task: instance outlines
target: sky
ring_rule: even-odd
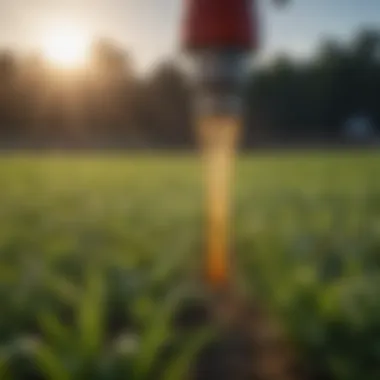
[[[43,40],[51,31],[55,24],[68,22],[78,26],[92,37],[108,37],[115,40],[132,53],[138,67],[148,68],[168,56],[175,56],[178,51],[178,33],[184,0],[0,0],[0,47],[11,47],[20,51],[39,49]],[[263,57],[270,57],[280,52],[285,52],[294,56],[303,57],[311,54],[323,37],[328,36],[346,39],[353,35],[359,28],[367,26],[380,26],[380,0],[293,0],[292,4],[281,10],[274,7],[270,0],[261,0],[260,4],[263,24]]]

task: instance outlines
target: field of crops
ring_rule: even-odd
[[[163,343],[176,340],[176,354],[165,364],[162,379],[181,380],[189,359],[203,335],[177,338],[170,327],[170,317],[178,300],[185,292],[201,255],[203,228],[201,165],[195,156],[111,156],[14,155],[1,157],[0,166],[0,379],[103,379],[158,379],[155,371]],[[249,288],[259,292],[273,307],[286,325],[317,378],[337,380],[380,380],[380,154],[367,152],[334,153],[298,152],[244,156],[239,159],[235,189],[234,247],[240,264],[241,277]]]

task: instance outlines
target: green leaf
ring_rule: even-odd
[[[38,320],[39,320],[42,331],[48,340],[57,345],[64,346],[70,346],[70,339],[72,339],[71,332],[69,329],[62,325],[58,318],[53,314],[47,311],[44,311],[39,314]]]
[[[35,350],[34,355],[37,365],[40,369],[49,379],[60,380],[71,380],[71,376],[65,367],[60,358],[58,354],[55,354],[53,350],[48,346],[43,344],[39,344]]]
[[[9,378],[9,374],[8,372],[9,368],[9,364],[12,355],[3,348],[0,348],[0,380],[8,380]]]
[[[193,338],[189,343],[185,343],[184,347],[180,350],[179,354],[171,362],[168,366],[163,375],[162,380],[178,380],[185,379],[188,373],[190,368],[191,362],[204,345],[212,339],[215,335],[216,331],[210,329],[206,329],[196,334]]]
[[[164,344],[171,336],[170,322],[174,311],[179,302],[176,294],[174,297],[169,297],[167,301],[159,308],[155,312],[142,337],[140,341],[139,353],[134,364],[134,371],[136,378],[141,379],[146,378],[154,364],[158,354],[159,354],[160,350]]]
[[[67,280],[61,277],[49,275],[46,280],[47,287],[63,302],[69,305],[75,305],[80,301],[78,296],[79,292],[76,286]]]
[[[104,325],[105,304],[104,300],[105,294],[104,290],[103,275],[100,269],[95,267],[89,267],[86,273],[86,278],[85,287],[81,301],[78,306],[77,313],[77,320],[79,336],[78,337],[80,346],[84,355],[86,358],[91,357],[101,348],[103,340],[104,330]]]

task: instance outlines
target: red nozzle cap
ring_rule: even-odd
[[[256,0],[187,0],[187,5],[183,35],[183,47],[187,50],[194,50],[208,48],[228,48],[248,50],[256,50],[259,44],[258,37],[258,22],[256,8]]]

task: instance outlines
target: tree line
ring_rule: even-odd
[[[193,122],[191,108],[192,93],[189,78],[177,62],[169,60],[160,64],[144,78],[138,76],[134,67],[132,56],[112,41],[100,40],[93,45],[88,63],[85,68],[74,70],[60,70],[47,62],[38,54],[20,58],[12,51],[0,51],[0,145],[14,147],[28,146],[35,147],[91,147],[106,148],[161,147],[193,147]],[[302,61],[296,60],[284,55],[278,57],[271,62],[252,69],[245,88],[245,140],[248,147],[275,142],[288,143],[322,141],[326,143],[340,142],[342,135],[342,127],[347,119],[356,114],[364,114],[370,117],[376,127],[380,125],[380,30],[364,30],[346,43],[332,39],[323,41],[313,56]]]
[[[378,132],[380,124],[380,30],[363,30],[346,43],[331,39],[323,41],[319,48],[309,60],[298,62],[286,56],[278,57],[271,65],[263,67],[257,74],[253,76],[247,90],[247,120],[252,144],[260,139],[288,141],[311,141],[338,142],[342,139],[343,128],[347,120],[358,115],[367,117]],[[256,129],[255,125],[262,126]]]

